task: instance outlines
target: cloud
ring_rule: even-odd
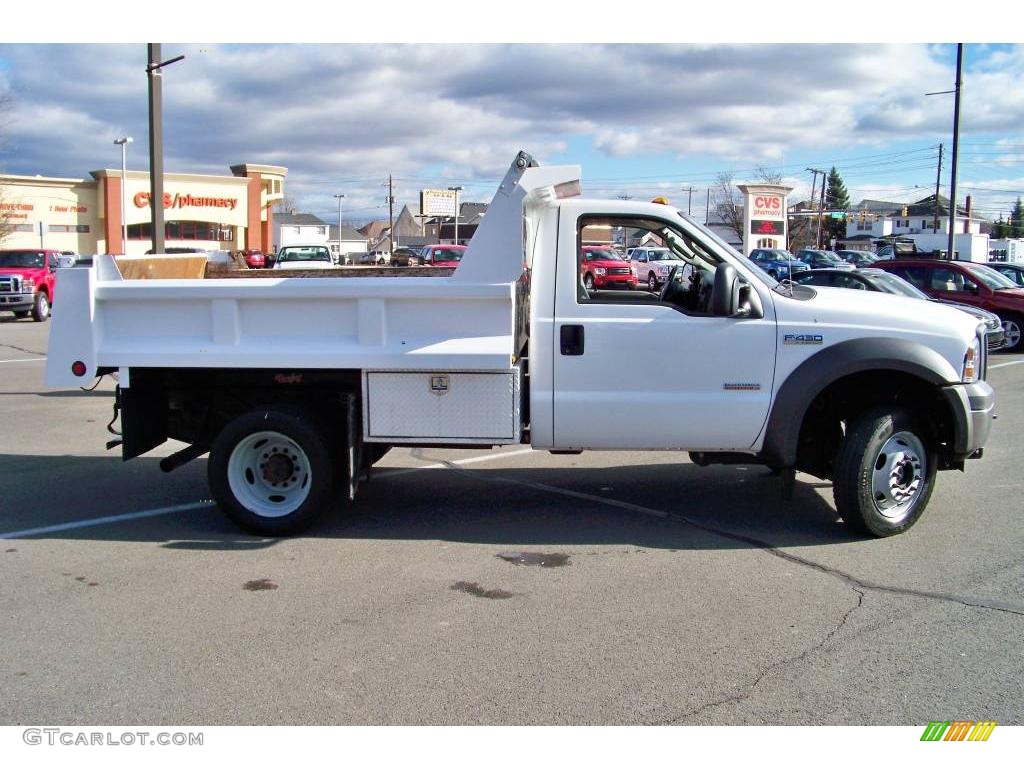
[[[954,79],[948,47],[889,45],[456,45],[233,45],[210,48],[164,44],[165,57],[184,52],[188,58],[167,68],[164,75],[165,167],[173,171],[225,173],[236,162],[272,163],[289,167],[289,194],[314,211],[337,210],[332,194],[344,190],[347,210],[376,216],[385,194],[381,186],[389,172],[395,174],[399,198],[412,201],[418,189],[447,177],[478,186],[480,197],[521,147],[543,158],[564,152],[574,138],[588,139],[599,152],[621,159],[655,154],[748,167],[805,149],[849,151],[917,140],[930,143],[950,131],[951,97],[924,97],[926,91],[948,89]],[[14,111],[3,127],[9,141],[0,163],[6,172],[72,176],[119,164],[115,136],[134,135],[128,163],[136,168],[147,165],[147,95],[144,45],[0,45],[0,74],[14,97]],[[963,130],[976,133],[1015,133],[1024,118],[1024,92],[1016,86],[1024,66],[1024,52],[1018,47],[977,51],[964,92]]]

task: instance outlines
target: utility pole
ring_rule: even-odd
[[[688,206],[687,211],[688,215],[692,215],[692,196],[694,190],[692,186],[681,188],[681,192],[682,191],[688,192]]]
[[[817,232],[816,243],[818,248],[823,248],[822,227],[823,213],[825,204],[826,184],[826,177],[824,172],[822,170],[822,183],[820,193],[820,201],[818,209],[817,224]]]
[[[628,229],[624,223],[622,227],[623,233],[623,248],[627,253],[629,248],[628,241]],[[624,194],[618,195],[618,199],[624,200],[628,200],[632,199],[632,195],[625,193]]]
[[[183,54],[161,63],[161,44],[148,44],[147,55],[148,60],[146,70],[148,78],[149,110],[150,176],[150,200],[152,233],[150,242],[154,253],[163,253],[165,249],[165,231],[163,201],[163,144],[162,121],[162,67],[184,59]]]
[[[938,224],[940,212],[940,205],[939,201],[943,153],[943,144],[940,143],[939,148],[938,162],[934,208],[933,233],[937,233],[938,229]]]
[[[824,171],[818,169],[806,168],[805,170],[812,172],[813,176],[810,201],[813,207],[815,194],[817,186],[816,181],[818,173],[822,175],[822,183],[820,201],[817,211],[816,220],[816,226],[815,247],[820,248],[821,230],[822,220],[821,220],[824,204],[826,175]]]
[[[957,44],[957,65],[955,91],[953,137],[950,203],[949,207],[950,221],[948,241],[947,258],[952,261],[955,256],[954,249],[955,239],[956,203],[956,193],[958,158],[958,149],[961,93],[962,81],[962,64],[963,44]]]
[[[388,184],[389,225],[389,236],[392,255],[396,246],[396,240],[394,228],[393,206],[394,206],[393,188],[392,175],[389,173]]]
[[[706,207],[705,220],[705,226],[709,225],[710,207],[710,191],[711,193],[710,186],[707,191]]]

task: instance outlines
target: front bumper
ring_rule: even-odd
[[[32,310],[34,303],[34,293],[23,293],[19,294],[9,293],[0,294],[0,310],[9,311],[15,311]]]
[[[594,284],[595,288],[620,287],[636,288],[637,284],[637,277],[629,275],[603,275],[605,276],[594,275]]]
[[[956,429],[953,450],[953,459],[958,462],[971,457],[979,452],[986,444],[995,415],[995,392],[986,381],[979,381],[971,384],[959,384],[943,387],[942,392],[954,415]]]

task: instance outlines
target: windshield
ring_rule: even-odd
[[[1014,289],[1020,287],[1004,275],[997,271],[984,265],[973,264],[968,266],[965,265],[967,270],[971,275],[991,289],[996,290],[1010,288]]]
[[[432,250],[432,261],[461,261],[464,251],[456,249],[451,249],[440,248]]]
[[[886,292],[898,295],[921,299],[929,299],[929,296],[904,279],[880,270],[874,271],[870,271],[864,270],[863,274],[869,277],[872,282]]]
[[[666,250],[662,251],[649,251],[649,261],[669,261],[678,260],[678,256]]]
[[[44,253],[33,251],[9,251],[11,252],[0,253],[0,267],[18,267],[41,268],[45,266],[45,258]]]
[[[589,249],[584,253],[587,260],[607,260],[620,261],[625,259],[616,252],[610,250],[600,249]]]
[[[820,254],[819,259],[825,263],[834,264],[838,264],[842,262],[842,260],[835,253],[831,252],[824,252]]]
[[[326,247],[285,247],[280,250],[277,256],[277,262],[296,261],[331,261],[330,253]]]

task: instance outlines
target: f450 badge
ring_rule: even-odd
[[[784,345],[823,345],[823,336],[816,334],[786,334],[784,337]]]

